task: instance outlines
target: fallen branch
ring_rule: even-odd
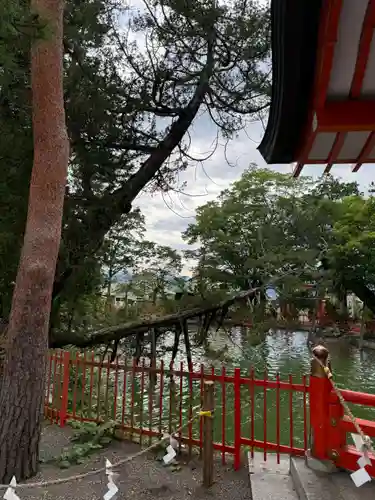
[[[65,336],[60,338],[57,336],[51,340],[50,348],[61,348],[69,345],[73,345],[80,348],[91,347],[97,345],[106,344],[136,335],[143,335],[153,328],[167,328],[181,325],[181,322],[197,317],[220,311],[227,311],[230,306],[236,302],[256,294],[258,287],[239,293],[221,301],[215,304],[206,304],[200,307],[183,310],[170,314],[158,317],[151,317],[101,329],[88,335],[76,335],[72,337]]]

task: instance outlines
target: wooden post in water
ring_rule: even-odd
[[[203,420],[203,487],[210,487],[213,485],[214,467],[213,431],[213,422],[214,400],[214,381],[204,381],[203,404],[203,412],[208,412],[207,415],[202,416]]]
[[[367,306],[363,305],[360,327],[359,346],[360,349],[363,349],[364,334],[366,333],[366,318],[367,314],[366,307]]]

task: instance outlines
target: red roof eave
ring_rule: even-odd
[[[338,32],[343,0],[326,0],[323,4],[320,20],[318,43],[317,68],[311,102],[311,108],[304,138],[293,175],[297,178],[305,163],[327,163],[324,173],[329,173],[334,163],[343,163],[338,158],[348,132],[353,131],[375,131],[375,101],[359,101],[374,32],[375,24],[375,0],[369,0],[363,23],[357,58],[348,100],[337,102],[333,101],[327,102],[327,95]],[[321,132],[333,132],[337,133],[327,160],[323,161],[309,161],[309,154],[314,143],[316,135]],[[357,171],[364,162],[370,160],[369,156],[375,145],[375,132],[371,132],[357,158],[352,160],[354,161],[353,171]]]
[[[308,122],[308,126],[305,136],[305,143],[302,147],[297,164],[293,173],[296,178],[300,173],[311,149],[318,131],[318,127],[314,125],[314,115],[317,110],[324,107],[328,88],[334,53],[334,49],[337,38],[337,34],[342,4],[342,0],[334,0],[330,2],[328,1],[323,2],[319,31],[318,40],[317,70],[315,78],[310,114]]]

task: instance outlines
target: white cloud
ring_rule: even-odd
[[[146,217],[147,233],[146,237],[160,244],[169,245],[177,249],[185,249],[188,245],[181,239],[181,234],[194,219],[195,210],[198,206],[216,198],[221,191],[226,188],[234,181],[239,179],[244,171],[250,163],[255,163],[262,168],[267,166],[260,154],[256,149],[264,133],[262,124],[258,122],[249,125],[247,131],[240,134],[238,138],[232,140],[226,149],[223,144],[219,145],[214,155],[201,165],[193,167],[179,175],[179,182],[187,181],[182,193],[171,192],[163,196],[159,193],[152,195],[144,193],[138,197],[135,204],[139,205]],[[207,116],[202,116],[194,122],[193,128],[189,130],[192,138],[190,153],[193,157],[204,158],[215,143],[217,128]],[[374,171],[375,165],[363,165],[358,173],[352,174],[350,165],[339,165],[332,168],[332,173],[346,181],[357,181],[364,188],[375,178]],[[320,165],[305,167],[302,174],[318,177],[323,173],[324,167]],[[144,3],[140,0],[128,0],[127,4],[134,10],[144,11]],[[267,167],[285,173],[292,173],[292,167],[288,165],[274,165]],[[132,33],[133,39],[137,40],[140,50],[145,46],[144,35]],[[128,19],[129,14],[125,14],[118,22],[125,25]],[[269,0],[259,0],[260,3],[266,5]],[[188,263],[183,272],[189,272]]]
[[[256,122],[249,126],[247,130],[229,143],[225,151],[223,144],[219,145],[211,158],[179,175],[179,182],[186,182],[186,186],[181,192],[172,192],[163,195],[159,193],[152,195],[144,193],[136,201],[146,216],[147,232],[147,238],[160,244],[169,245],[179,250],[183,250],[188,247],[181,237],[181,233],[194,221],[195,210],[198,206],[216,198],[221,191],[229,187],[231,183],[239,179],[246,168],[253,162],[262,168],[267,166],[260,154],[256,149],[263,135],[262,123]],[[211,149],[216,136],[216,130],[211,123],[205,117],[201,117],[195,124],[191,132],[192,138],[191,154],[200,158],[205,157]],[[341,178],[346,181],[357,181],[364,190],[375,178],[375,165],[370,164],[362,166],[358,173],[351,173],[351,165],[338,165],[333,167],[332,174]],[[324,165],[314,165],[303,168],[303,174],[318,177],[322,175],[324,169]],[[292,173],[292,165],[274,165],[267,167],[285,173]],[[190,274],[191,263],[186,263],[183,273]]]

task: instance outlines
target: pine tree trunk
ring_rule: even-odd
[[[43,404],[45,389],[45,372],[52,291],[57,257],[61,238],[61,226],[69,150],[65,121],[62,81],[62,48],[64,0],[31,0],[31,11],[39,15],[40,23],[47,24],[45,39],[33,42],[31,53],[31,67],[34,149],[34,161],[30,185],[28,213],[23,246],[13,297],[8,329],[5,362],[0,393],[0,482],[7,483],[14,474],[19,481],[37,473]]]

